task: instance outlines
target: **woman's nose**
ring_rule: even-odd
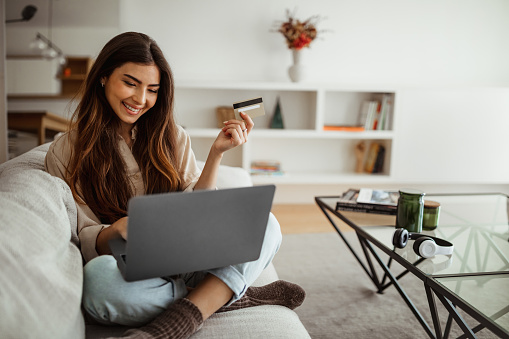
[[[144,105],[146,102],[146,94],[145,90],[141,89],[140,89],[136,91],[137,92],[133,95],[133,99],[137,104]]]

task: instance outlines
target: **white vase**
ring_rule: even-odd
[[[289,67],[288,71],[290,78],[293,82],[298,82],[303,81],[306,77],[306,68],[302,63],[302,50],[292,49],[293,64]]]

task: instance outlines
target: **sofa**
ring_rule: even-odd
[[[69,188],[63,180],[52,176],[44,171],[44,158],[50,144],[46,143],[0,165],[0,336],[4,339],[34,338],[69,339],[93,339],[122,335],[126,327],[97,325],[86,321],[81,308],[82,284],[82,261],[76,227],[76,207]],[[214,315],[205,322],[201,330],[190,338],[310,338],[295,312],[281,306],[259,306]],[[217,187],[224,188],[252,185],[250,177],[243,169],[221,165]],[[271,263],[265,270],[254,285],[262,285],[278,279],[276,270]]]

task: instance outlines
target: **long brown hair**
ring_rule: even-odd
[[[128,32],[114,37],[105,45],[95,61],[82,88],[82,98],[74,112],[72,129],[73,143],[67,178],[75,199],[80,200],[78,194],[82,195],[84,201],[103,223],[112,223],[127,214],[127,202],[134,194],[125,164],[120,154],[118,144],[118,133],[120,121],[108,102],[101,84],[101,79],[110,76],[115,69],[129,62],[147,65],[156,65],[160,72],[160,85],[155,105],[138,119],[136,123],[137,132],[132,151],[141,171],[147,194],[175,191],[180,189],[181,181],[180,172],[176,165],[177,147],[176,143],[178,130],[173,117],[174,82],[170,67],[161,50],[153,39],[142,33]]]

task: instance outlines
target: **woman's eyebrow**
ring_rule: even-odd
[[[139,84],[143,83],[138,79],[128,74],[125,74],[123,75],[131,79]],[[157,84],[150,84],[147,86],[152,87],[158,87],[161,85]]]

